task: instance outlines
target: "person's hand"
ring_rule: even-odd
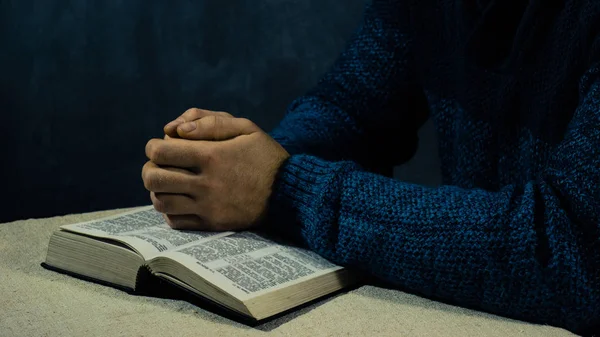
[[[153,205],[160,212],[166,214],[167,221],[171,227],[181,229],[224,231],[246,229],[259,223],[265,213],[277,171],[283,162],[289,155],[276,141],[249,120],[221,115],[211,122],[213,114],[194,120],[198,127],[190,132],[181,131],[181,135],[191,138],[187,139],[164,137],[167,139],[151,139],[146,146],[146,155],[150,160],[143,166],[142,175],[144,185],[150,192]],[[212,139],[213,141],[189,139]]]
[[[204,140],[224,140],[239,135],[236,130],[220,127],[220,123],[227,123],[228,119],[234,118],[232,115],[226,112],[205,110],[196,108],[191,108],[186,111],[176,119],[164,126],[165,137]],[[231,134],[222,134],[219,132],[231,132]],[[251,132],[251,130],[241,130],[244,131]],[[252,123],[246,123],[249,125]]]

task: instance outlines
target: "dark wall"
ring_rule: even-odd
[[[192,106],[225,111],[254,120],[264,130],[271,130],[282,117],[289,102],[314,84],[335,58],[360,19],[365,0],[340,1],[336,0],[263,0],[191,1],[132,0],[125,1],[85,0],[44,1],[40,0],[0,0],[0,132],[3,140],[0,154],[3,192],[0,222],[11,220],[148,204],[149,198],[140,179],[141,167],[145,161],[144,146],[148,139],[162,136],[162,125]],[[398,172],[409,179],[414,168]],[[417,180],[432,180],[421,175]]]

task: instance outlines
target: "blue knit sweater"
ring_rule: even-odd
[[[293,155],[281,166],[270,203],[269,222],[282,231],[292,233],[307,246],[332,261],[361,270],[398,287],[428,297],[523,320],[563,327],[580,334],[592,332],[600,320],[600,33],[600,7],[597,1],[417,1],[375,0],[367,6],[363,22],[340,58],[315,88],[293,102],[281,124],[270,134]],[[417,144],[417,130],[428,115],[434,120],[438,135],[444,185],[430,188],[391,179],[383,174],[412,157]]]

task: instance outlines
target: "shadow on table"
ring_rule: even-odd
[[[356,289],[356,287],[344,289],[325,296],[266,319],[258,321],[248,318],[207,299],[189,293],[187,290],[173,286],[163,284],[155,289],[164,289],[157,293],[150,293],[142,294],[158,298],[177,300],[182,300],[199,308],[215,315],[212,319],[221,323],[240,324],[248,328],[264,331],[270,331],[305,314],[344,293]],[[158,283],[163,280],[157,280]],[[165,292],[165,289],[169,289]]]

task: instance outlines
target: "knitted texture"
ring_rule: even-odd
[[[388,0],[375,0],[366,7],[363,23],[338,60],[316,87],[292,103],[282,123],[270,134],[293,155],[280,168],[270,203],[269,223],[275,230],[292,234],[308,247],[332,261],[372,275],[401,288],[428,297],[523,320],[563,327],[580,334],[592,333],[600,320],[600,69],[599,8],[594,2],[531,2],[526,6],[512,8],[499,1],[478,2],[442,1],[434,5]],[[416,131],[428,113],[437,127],[444,185],[430,188],[391,179],[379,173],[411,158],[417,144]]]

